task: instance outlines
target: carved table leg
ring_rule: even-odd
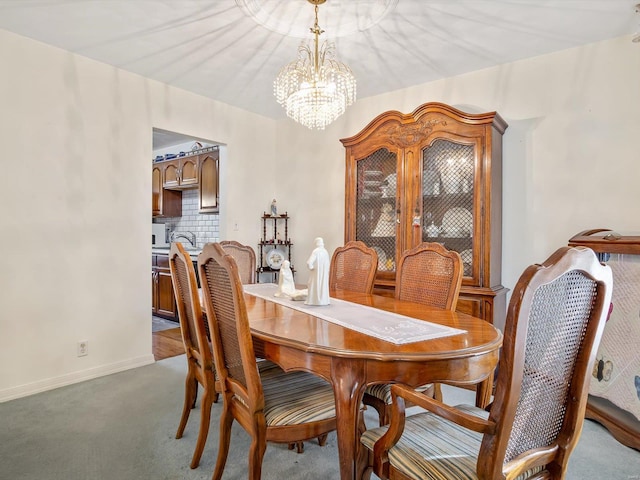
[[[353,480],[360,477],[364,466],[360,458],[361,452],[359,440],[359,426],[360,404],[365,388],[365,369],[364,362],[352,359],[345,360],[336,357],[332,359],[332,382],[336,403],[337,429],[337,436],[340,467],[340,480]]]

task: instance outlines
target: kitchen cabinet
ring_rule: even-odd
[[[202,154],[198,156],[199,170],[199,213],[218,213],[219,209],[219,151],[216,149]]]
[[[171,160],[160,162],[164,168],[163,177],[163,187],[166,189],[183,189],[198,188],[199,177],[198,173],[198,155],[191,155],[189,156],[181,157]]]
[[[171,190],[167,190],[163,188],[163,173],[164,169],[158,162],[152,166],[152,217],[178,217],[182,215],[182,195],[181,191]]]
[[[156,254],[152,254],[152,314],[159,316],[178,322],[177,309],[174,294],[171,274],[169,264],[168,255]]]
[[[199,214],[219,213],[219,151],[218,146],[211,146],[201,150],[192,152],[183,157],[153,163],[152,172],[152,208],[154,217],[180,217],[182,213],[182,190],[191,189],[198,189],[199,203]]]
[[[373,292],[385,295],[394,295],[396,262],[402,253],[424,241],[442,243],[445,247],[460,252],[464,265],[464,275],[457,310],[503,326],[506,313],[506,288],[501,285],[501,234],[502,136],[508,124],[495,112],[476,114],[466,113],[441,103],[425,103],[409,114],[391,111],[380,114],[358,134],[341,140],[346,150],[345,211],[345,242],[358,239],[377,250],[380,259]]]

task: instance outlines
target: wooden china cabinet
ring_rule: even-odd
[[[376,249],[379,257],[374,293],[393,295],[395,286],[395,265],[402,253],[424,241],[442,243],[446,248],[459,251],[464,263],[464,277],[457,310],[503,326],[506,307],[506,288],[501,285],[501,240],[502,136],[507,127],[506,122],[495,112],[476,114],[466,113],[441,103],[425,103],[409,114],[391,111],[380,114],[357,135],[341,140],[346,150],[346,182],[345,241],[359,240]]]

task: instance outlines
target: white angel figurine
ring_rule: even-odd
[[[299,301],[307,299],[307,289],[296,289],[289,260],[285,260],[280,269],[278,284],[278,288],[274,296],[281,298],[288,298]]]
[[[278,284],[278,288],[274,296],[279,297],[284,297],[291,298],[291,296],[295,294],[296,290],[292,271],[290,267],[290,262],[287,260],[285,260],[282,265],[279,272]]]

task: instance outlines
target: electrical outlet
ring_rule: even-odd
[[[88,355],[88,341],[86,340],[82,340],[77,342],[77,356],[79,357]]]

